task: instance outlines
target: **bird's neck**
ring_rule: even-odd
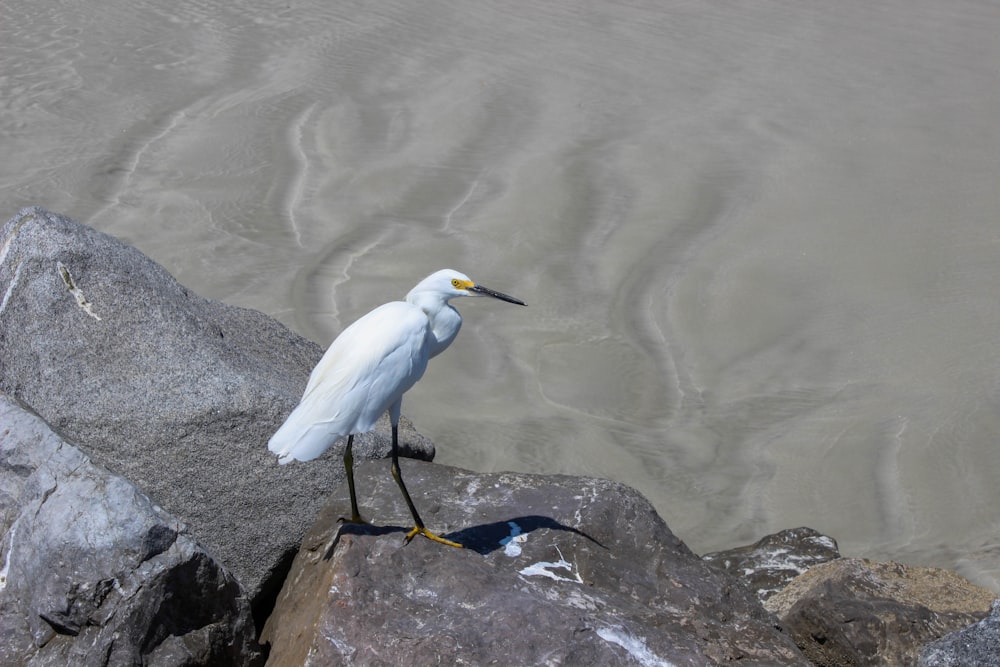
[[[433,357],[442,352],[448,347],[458,334],[462,323],[462,318],[456,309],[450,305],[447,301],[433,295],[411,294],[407,296],[407,301],[421,308],[427,316],[430,324],[432,337],[430,344],[429,356]]]
[[[462,318],[456,309],[447,303],[430,319],[433,338],[429,355],[433,357],[446,349],[456,337],[462,324]]]

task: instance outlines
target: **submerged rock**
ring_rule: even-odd
[[[744,581],[757,595],[762,602],[784,589],[788,583],[811,567],[840,557],[836,541],[808,527],[801,527],[781,531],[763,538],[753,544],[703,555],[705,561]]]
[[[639,493],[623,485],[599,479],[517,474],[478,474],[438,465],[403,461],[403,476],[428,528],[465,545],[465,550],[444,546],[418,536],[406,547],[402,538],[413,523],[385,461],[363,464],[356,473],[361,513],[376,526],[339,524],[336,519],[350,513],[346,487],[326,506],[304,542],[261,640],[273,644],[268,665],[409,664],[505,664],[700,665],[735,662],[746,665],[804,665],[808,663],[749,591],[693,554],[671,531]]]
[[[793,581],[780,593],[768,599],[764,606],[774,612],[808,658],[818,665],[894,666],[915,664],[922,645],[985,617],[989,610],[994,593],[974,585],[953,572],[936,568],[914,567],[896,563],[843,558],[815,566]]]
[[[63,665],[255,665],[263,662],[255,636],[249,601],[239,582],[192,539],[182,524],[156,506],[133,485],[92,463],[82,452],[53,433],[43,421],[0,392],[0,527],[3,531],[0,585],[0,664]]]
[[[100,464],[130,480],[181,521],[238,577],[255,601],[265,605],[277,590],[285,568],[326,497],[343,478],[342,464],[335,452],[307,465],[278,466],[265,443],[298,401],[322,349],[261,313],[205,299],[186,290],[165,270],[136,249],[67,218],[36,208],[27,208],[5,224],[0,233],[0,389],[26,403]],[[389,447],[387,429],[355,439],[356,458],[384,456]],[[407,454],[432,459],[433,446],[409,428],[400,435]]]

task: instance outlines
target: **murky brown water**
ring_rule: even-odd
[[[515,470],[608,476],[638,487],[696,552],[731,546],[804,523],[838,537],[845,552],[955,567],[997,589],[1000,475],[1000,163],[1000,4],[970,0],[633,3],[481,3],[175,2],[38,3],[10,0],[0,22],[0,200],[4,220],[25,204],[39,204],[127,239],[202,294],[267,312],[324,345],[347,323],[439,267],[453,267],[530,303],[528,310],[485,301],[461,301],[465,330],[404,401],[404,410],[438,445],[439,461],[479,470]]]

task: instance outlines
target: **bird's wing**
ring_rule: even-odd
[[[283,460],[309,460],[320,455],[341,436],[370,430],[383,412],[421,377],[427,362],[429,322],[422,310],[404,302],[392,302],[375,309],[344,330],[330,346],[312,373],[301,402],[269,442],[269,450],[279,453]]]

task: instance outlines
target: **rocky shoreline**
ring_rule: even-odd
[[[705,665],[959,665],[996,664],[1000,642],[1000,608],[990,606],[995,595],[946,570],[842,558],[833,539],[805,528],[784,531],[747,546],[700,557],[688,550],[637,491],[606,480],[549,475],[481,474],[433,464],[434,446],[410,427],[401,432],[407,483],[421,502],[428,526],[468,548],[450,550],[421,539],[402,546],[408,515],[383,460],[389,445],[385,428],[355,440],[359,501],[377,527],[338,524],[348,505],[341,461],[335,452],[307,465],[276,466],[264,443],[294,405],[321,350],[263,314],[195,296],[139,250],[42,208],[20,210],[0,231],[0,564],[0,665],[259,665],[431,663]]]

